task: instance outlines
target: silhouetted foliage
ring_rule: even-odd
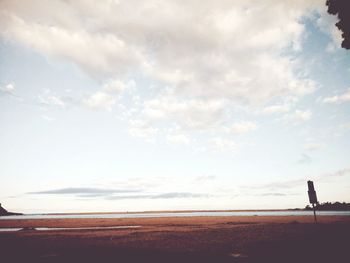
[[[337,202],[333,203],[329,202],[325,202],[325,203],[318,204],[315,206],[316,210],[323,211],[350,211],[350,203],[348,203],[342,202],[344,203]],[[308,204],[305,208],[305,210],[312,210],[312,206],[311,208]]]
[[[329,13],[333,15],[338,15],[339,20],[340,21],[336,23],[336,25],[342,32],[342,36],[344,39],[342,43],[342,47],[346,49],[350,49],[350,1],[348,0],[326,0],[326,4],[328,7],[328,13]]]

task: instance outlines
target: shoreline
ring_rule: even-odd
[[[289,211],[303,211],[305,210],[301,209],[295,208],[297,209],[240,209],[234,210],[236,209],[220,210],[160,210],[138,211],[108,212],[83,212],[79,213],[75,212],[71,213],[42,213],[42,215],[68,215],[66,214],[74,215],[78,215],[82,214],[83,215],[88,214],[86,215],[93,214],[143,214],[164,213],[188,213],[209,212],[268,212]]]
[[[304,209],[295,208],[293,209],[232,209],[224,210],[226,209],[220,210],[156,210],[134,211],[125,211],[103,212],[63,212],[43,213],[39,212],[35,213],[13,213],[13,215],[78,215],[111,214],[150,214],[175,213],[173,214],[180,213],[188,213],[211,212],[268,212],[291,211],[308,211]],[[5,215],[3,216],[7,216],[9,215]],[[329,210],[332,211],[334,210]]]

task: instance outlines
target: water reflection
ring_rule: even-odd
[[[0,228],[0,232],[6,232],[25,231],[52,231],[71,230],[103,230],[122,229],[139,228],[142,226],[138,226],[134,225],[132,226],[118,226],[98,227],[55,227],[51,228],[47,227],[39,227],[33,228],[35,227],[25,228]]]

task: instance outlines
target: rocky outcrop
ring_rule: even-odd
[[[0,205],[0,216],[3,215],[9,214],[8,213],[8,211],[1,206],[1,203]]]
[[[1,206],[1,202],[0,205],[0,216],[4,216],[15,215],[22,215],[19,213],[15,213],[9,212],[4,208]]]

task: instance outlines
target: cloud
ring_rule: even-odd
[[[316,0],[308,1],[286,1],[276,4],[275,0],[259,1],[238,1],[212,0],[183,2],[178,0],[172,1],[149,1],[141,3],[135,0],[123,1],[102,0],[97,3],[90,1],[64,1],[54,0],[47,3],[35,0],[20,5],[8,0],[0,2],[0,30],[3,37],[9,40],[23,45],[48,57],[73,63],[92,76],[98,78],[124,78],[138,74],[144,76],[161,90],[171,89],[175,98],[185,97],[203,101],[216,100],[228,100],[229,104],[259,105],[270,102],[272,99],[293,96],[300,97],[315,91],[315,83],[308,78],[295,55],[288,55],[287,49],[295,53],[301,50],[305,28],[302,18],[310,16],[314,10],[318,11],[323,4]],[[90,105],[101,105],[93,102],[92,97]],[[118,91],[122,85],[116,85]],[[203,125],[195,123],[191,125]]]
[[[76,98],[69,96],[63,96],[53,95],[50,89],[47,89],[37,96],[39,104],[47,106],[54,106],[62,108],[66,108],[69,106],[80,106],[82,105],[91,109],[102,109],[111,110],[124,91],[135,86],[134,81],[124,82],[118,79],[111,79],[104,84],[100,90],[90,94],[84,97]]]
[[[116,103],[116,98],[113,96],[105,92],[101,91],[97,91],[89,96],[88,98],[83,99],[83,104],[92,109],[102,109],[111,110],[113,105]]]
[[[38,95],[38,99],[40,104],[50,106],[65,107],[66,105],[65,103],[60,97],[52,95]]]
[[[309,151],[315,151],[323,148],[324,146],[324,144],[320,143],[309,143],[304,145],[304,150]]]
[[[98,91],[95,92],[91,94],[86,98],[81,99],[82,104],[86,106],[91,109],[107,109],[105,110],[111,111],[113,107],[124,91],[135,85],[134,81],[130,81],[126,83],[122,82],[123,81],[116,79],[114,79],[109,81],[103,85],[102,90]]]
[[[305,20],[320,10],[321,3],[317,0],[303,1],[283,1],[277,4],[276,0],[256,1],[231,1],[221,0],[187,1],[152,1],[140,2],[135,0],[123,1],[68,1],[52,0],[49,4],[34,0],[20,5],[8,0],[2,0],[0,4],[0,33],[2,38],[30,49],[56,62],[71,63],[103,84],[100,89],[73,100],[56,94],[45,94],[38,97],[41,104],[64,108],[73,104],[93,109],[118,110],[118,118],[127,122],[129,135],[153,142],[163,135],[166,142],[173,144],[188,144],[192,142],[189,133],[215,133],[215,137],[209,141],[209,148],[215,151],[237,151],[237,144],[225,136],[248,133],[258,129],[258,125],[250,121],[237,122],[236,109],[246,109],[249,113],[261,108],[264,114],[285,113],[290,112],[290,105],[279,101],[298,99],[315,91],[318,85],[308,76],[308,70],[299,56],[306,33]],[[312,115],[311,111],[296,111],[291,118],[296,122],[308,121]]]
[[[139,119],[135,120],[130,120],[129,123],[129,128],[128,130],[129,134],[135,137],[143,138],[148,140],[152,142],[158,132],[159,131],[158,128],[153,127],[151,124],[143,120],[137,120]]]
[[[15,90],[15,88],[14,84],[10,83],[9,84],[2,86],[0,86],[0,96],[3,95],[13,95]]]
[[[122,93],[124,91],[131,88],[134,88],[136,84],[135,85],[135,81],[131,80],[126,83],[118,79],[113,79],[103,85],[103,90],[106,92],[113,93],[118,95]]]
[[[347,102],[350,102],[350,90],[349,88],[346,92],[340,95],[330,96],[332,97],[327,97],[322,100],[323,103],[332,104]]]
[[[257,129],[257,125],[255,123],[247,121],[243,121],[245,122],[239,122],[234,124],[230,127],[228,129],[229,132],[235,134],[240,134],[247,133],[253,131]]]
[[[268,114],[283,113],[288,112],[290,109],[290,105],[288,104],[277,104],[275,105],[267,106],[263,108],[262,113],[264,114]]]
[[[311,110],[295,110],[290,116],[289,114],[289,119],[297,123],[305,122],[311,119],[312,118],[312,114]]]
[[[292,122],[305,122],[312,118],[311,110],[291,110],[292,100],[296,101],[317,89],[317,84],[308,74],[308,69],[300,56],[306,34],[305,20],[315,19],[315,12],[321,16],[317,23],[328,33],[331,29],[323,24],[330,16],[323,12],[324,4],[317,0],[298,1],[228,1],[224,0],[182,1],[116,1],[102,0],[97,3],[92,1],[65,1],[53,0],[48,3],[35,0],[20,5],[8,0],[2,0],[0,4],[0,30],[1,38],[34,51],[56,62],[71,63],[103,84],[98,90],[76,99],[74,103],[93,109],[119,110],[118,117],[127,122],[129,135],[153,141],[161,134],[167,142],[175,144],[190,144],[190,132],[213,132],[216,136],[209,142],[211,149],[235,151],[237,144],[224,136],[247,133],[258,129],[257,123],[247,121],[237,122],[237,108],[251,112],[261,108],[263,114],[285,113]],[[72,103],[69,99],[55,94],[44,94],[39,99],[43,105],[52,105],[63,108]],[[176,132],[168,131],[175,126]]]
[[[77,98],[70,96],[63,95],[59,95],[53,92],[49,89],[43,89],[36,97],[37,101],[36,104],[45,108],[50,107],[54,107],[64,109],[68,109],[69,107],[82,105],[81,104],[81,102],[79,98]]]
[[[158,98],[146,101],[142,111],[144,117],[152,122],[171,122],[176,124],[181,128],[185,130],[204,130],[217,127],[222,121],[224,113],[225,102],[221,100],[215,100],[189,99],[179,100],[169,96],[162,96]]]
[[[76,194],[83,195],[88,195],[92,194],[105,195],[115,194],[122,193],[132,193],[139,192],[142,190],[126,189],[115,189],[99,188],[79,187],[73,187],[69,188],[64,188],[49,190],[33,192],[26,193],[29,194],[44,194],[65,195],[78,195]]]
[[[182,198],[186,199],[191,198],[207,198],[211,196],[207,194],[196,193],[184,192],[170,192],[168,193],[156,194],[136,195],[125,195],[111,196],[107,198],[111,200],[130,199],[178,199]]]
[[[289,124],[292,123],[296,124],[300,124],[308,121],[311,120],[311,119],[313,115],[312,111],[309,109],[304,110],[296,109],[294,111],[287,113],[286,114],[282,116],[281,120]]]
[[[150,198],[155,199],[165,199],[182,198],[200,198],[207,197],[210,195],[206,194],[195,193],[183,192],[173,192],[169,193],[165,193],[156,195]]]
[[[106,32],[105,34],[94,34],[93,32],[76,28],[68,22],[79,18],[73,15],[69,17],[61,14],[66,11],[73,14],[73,8],[65,8],[63,3],[55,2],[61,6],[60,13],[47,6],[43,7],[38,1],[31,1],[32,7],[28,7],[28,12],[22,12],[14,6],[8,5],[5,7],[7,1],[4,2],[2,12],[1,21],[4,25],[1,29],[5,37],[28,46],[34,50],[50,57],[63,59],[72,62],[90,74],[94,76],[102,74],[107,76],[119,72],[126,72],[129,66],[139,64],[140,59],[138,51],[127,45],[124,41],[114,34]],[[52,15],[54,19],[62,20],[67,19],[65,25],[59,23],[60,21],[51,22],[47,15]],[[46,10],[47,14],[34,13],[32,8],[40,8],[40,10]],[[30,17],[33,15],[38,17]],[[58,13],[55,16],[54,12]]]
[[[77,197],[88,198],[100,198],[102,197],[109,200],[135,199],[168,199],[191,198],[206,198],[210,196],[209,194],[198,193],[184,192],[176,192],[154,193],[143,193],[142,194],[143,190],[135,189],[122,189],[100,188],[78,187],[74,187],[70,188],[64,188],[49,190],[25,193],[31,195],[72,195]]]

